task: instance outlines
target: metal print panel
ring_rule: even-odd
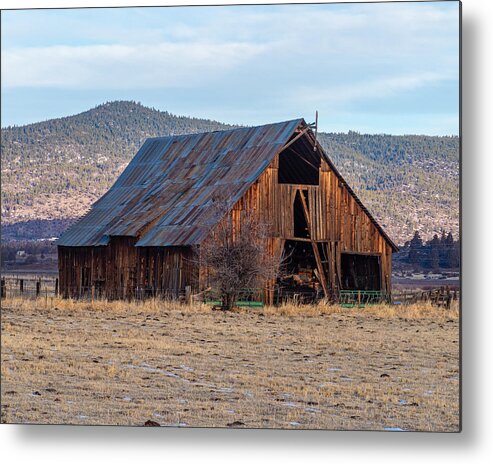
[[[183,7],[2,10],[2,80],[1,417],[2,423],[452,432],[460,432],[460,34],[461,4],[455,1]]]

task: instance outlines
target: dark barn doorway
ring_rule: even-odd
[[[299,302],[309,303],[315,301],[322,291],[317,272],[317,267],[312,244],[308,241],[286,240],[283,253],[283,267],[282,276],[278,281],[280,292],[284,298],[292,298],[296,293],[300,298]]]
[[[351,253],[341,253],[341,263],[342,285],[342,290],[372,290],[377,291],[381,290],[381,264],[379,255],[371,255]]]
[[[308,193],[306,190],[298,191],[296,193],[294,202],[293,207],[293,214],[294,222],[293,227],[294,237],[301,238],[310,238],[310,233],[302,201],[301,195],[304,195],[305,204],[308,205]]]

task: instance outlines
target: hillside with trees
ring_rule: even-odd
[[[346,134],[320,134],[320,141],[329,156],[365,204],[397,243],[401,245],[413,235],[417,229],[426,240],[436,234],[440,234],[442,230],[450,230],[456,238],[459,233],[459,137],[370,135],[362,134],[351,131]]]
[[[19,127],[15,126],[2,129],[1,147],[2,173],[1,211],[3,240],[48,238],[59,235],[68,225],[82,215],[113,183],[147,137],[224,130],[232,126],[215,121],[179,116],[149,108],[134,102],[120,101],[107,103],[80,114]],[[347,133],[319,133],[318,138],[329,156],[359,196],[396,242],[402,244],[417,230],[426,240],[443,230],[450,230],[457,238],[459,218],[459,137],[366,135],[351,131]]]

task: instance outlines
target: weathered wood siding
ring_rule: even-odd
[[[97,247],[58,247],[60,290],[63,297],[77,297],[95,292],[97,296],[104,296],[110,299],[127,299],[154,296],[163,296],[176,297],[183,292],[185,286],[197,286],[198,276],[191,249],[187,247],[134,247],[136,238],[126,237],[112,237],[109,245]]]
[[[391,295],[391,278],[392,248],[363,209],[333,171],[325,160],[321,161],[319,185],[283,184],[278,183],[278,155],[274,160],[255,183],[249,188],[240,201],[236,204],[231,213],[234,222],[241,222],[242,212],[246,210],[256,211],[260,220],[269,223],[272,228],[272,242],[270,246],[273,253],[279,254],[283,247],[285,240],[303,240],[294,236],[294,204],[296,193],[301,190],[307,192],[310,226],[310,238],[326,247],[329,262],[327,280],[334,291],[340,288],[341,270],[341,253],[356,253],[376,255],[380,257],[382,290]]]

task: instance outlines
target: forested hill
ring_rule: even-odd
[[[86,212],[90,205],[102,195],[114,182],[143,143],[149,137],[211,131],[229,128],[232,126],[208,120],[177,116],[146,107],[135,102],[119,101],[104,104],[85,112],[72,116],[16,127],[2,128],[1,148],[2,170],[2,232],[5,239],[15,238],[20,239],[45,238],[59,235],[73,220]]]
[[[458,238],[459,232],[459,139],[456,135],[442,137],[418,135],[395,136],[389,135],[366,135],[351,131],[346,134],[320,134],[320,141],[328,155],[358,195],[398,244],[402,244],[411,238],[417,229],[425,239],[431,239],[435,233],[440,234],[443,230],[452,232],[454,237]]]
[[[2,228],[4,239],[16,238],[21,239],[42,238],[57,235],[73,220],[85,212],[91,204],[109,188],[147,137],[219,130],[233,127],[216,121],[177,116],[146,107],[134,102],[121,101],[104,104],[78,115],[22,126],[2,129],[1,151],[2,167]],[[459,142],[457,137],[366,135],[350,132],[346,134],[319,134],[319,139],[338,168],[363,201],[385,227],[398,244],[411,237],[416,228],[425,238],[442,229],[451,230],[457,237],[459,204]]]

